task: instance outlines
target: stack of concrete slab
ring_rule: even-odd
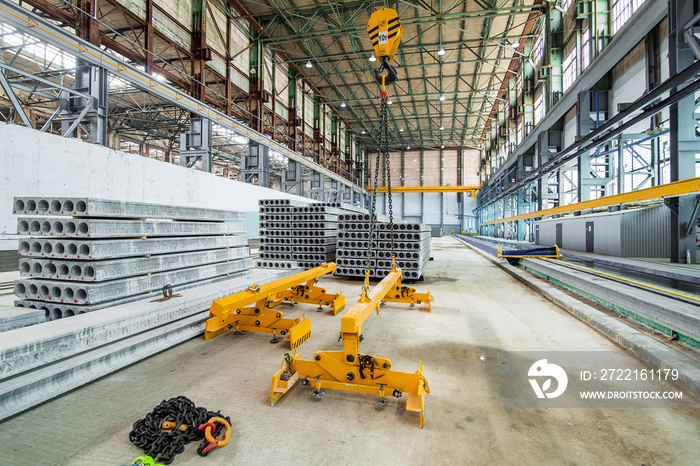
[[[169,285],[176,290],[200,285],[225,278],[245,274],[253,267],[247,244],[244,213],[228,211],[84,198],[45,198],[19,197],[14,199],[14,213],[18,215],[17,232],[24,237],[19,240],[20,272],[23,278],[14,282],[14,292],[19,299],[14,306],[44,310],[51,320],[75,315],[140,299]]]
[[[155,303],[151,298],[111,307],[65,319],[60,319],[22,328],[0,328],[5,331],[0,335],[0,421],[180,343],[203,334],[211,303],[215,300],[244,290],[254,283],[267,283],[290,275],[290,271],[252,270],[249,274],[233,277],[181,291],[182,296]],[[44,316],[20,315],[15,310],[16,318],[26,320],[33,317],[37,322]],[[29,324],[23,321],[21,326]]]
[[[263,268],[287,269],[297,267],[308,269],[336,259],[336,240],[338,229],[338,215],[366,213],[364,209],[340,203],[310,203],[281,199],[266,199],[260,201],[260,239],[259,258],[255,266]]]
[[[349,214],[339,216],[336,261],[338,265],[335,275],[354,277],[364,277],[364,271],[368,268],[372,278],[384,278],[392,268],[391,237],[390,224],[380,217],[376,219],[371,241],[371,254],[368,266],[367,256],[370,243],[370,215]],[[394,246],[396,266],[402,269],[404,279],[418,279],[422,276],[424,268],[430,257],[430,226],[416,223],[394,223]]]

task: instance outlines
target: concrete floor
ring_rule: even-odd
[[[605,337],[524,286],[471,249],[448,237],[433,241],[434,262],[428,263],[425,282],[415,285],[436,295],[432,313],[399,305],[385,305],[379,316],[371,315],[363,327],[361,352],[391,358],[395,370],[414,371],[422,359],[432,392],[427,398],[425,429],[418,429],[418,414],[405,412],[405,399],[392,399],[383,411],[375,407],[375,397],[329,390],[321,401],[310,397],[310,388],[297,386],[274,407],[268,405],[270,377],[278,369],[288,345],[268,343],[270,337],[260,334],[234,335],[230,332],[208,341],[197,338],[0,424],[0,464],[66,465],[127,464],[142,453],[127,440],[132,423],[166,398],[184,394],[199,405],[232,416],[234,432],[231,442],[206,458],[198,457],[193,443],[172,464],[516,464],[696,464],[700,455],[700,410],[673,409],[513,409],[508,407],[506,357],[508,351],[545,350],[618,351],[618,347]],[[302,356],[309,357],[316,351],[343,349],[337,341],[340,319],[302,304],[286,313],[288,317],[300,311],[312,318],[312,338],[301,347]],[[325,277],[320,283],[331,291],[343,289],[349,306],[359,298],[361,282]],[[630,355],[631,367],[639,363]]]

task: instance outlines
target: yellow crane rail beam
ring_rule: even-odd
[[[283,317],[283,313],[273,308],[282,303],[292,304],[301,303],[319,304],[319,310],[324,305],[331,307],[335,316],[345,308],[345,298],[342,292],[328,294],[325,289],[314,286],[322,275],[334,272],[337,266],[333,262],[321,264],[321,266],[261,285],[256,284],[243,291],[214,301],[210,308],[209,317],[205,326],[205,340],[230,330],[259,332],[272,334],[274,340],[276,335],[283,335],[290,343],[291,350],[295,349],[309,338],[311,333],[310,322],[303,314],[293,319]]]
[[[396,187],[392,186],[392,193],[421,193],[442,192],[469,192],[471,197],[475,197],[477,192],[482,186],[420,186],[416,187],[400,186]],[[377,193],[388,193],[388,188],[386,187],[377,187]],[[365,186],[365,188],[371,196],[374,187],[369,186]]]
[[[480,225],[487,225],[519,220],[573,212],[590,209],[651,200],[661,198],[672,197],[700,192],[700,178],[693,178],[637,190],[631,192],[614,195],[606,196],[600,198],[559,207],[551,208],[482,223]]]
[[[433,299],[429,292],[403,297],[399,291],[403,288],[401,284],[402,274],[400,269],[393,269],[370,293],[365,289],[359,301],[341,319],[341,337],[344,343],[344,351],[324,351],[316,352],[312,360],[302,360],[300,353],[285,354],[281,369],[273,375],[270,394],[271,407],[299,380],[305,385],[315,385],[314,396],[321,397],[324,389],[331,389],[379,395],[378,406],[386,406],[385,395],[388,393],[398,398],[407,392],[406,410],[420,413],[420,427],[423,427],[425,404],[425,395],[430,393],[429,385],[424,375],[424,369],[421,361],[415,373],[391,371],[392,364],[389,359],[359,353],[359,343],[362,339],[361,326],[373,311],[379,312],[379,305],[391,298],[391,302],[416,303],[416,295],[421,295],[421,302],[430,305]]]

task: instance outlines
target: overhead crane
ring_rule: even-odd
[[[341,319],[340,337],[343,341],[344,351],[316,351],[312,360],[303,360],[298,352],[285,354],[281,368],[273,375],[270,392],[270,402],[272,407],[300,380],[303,385],[314,386],[313,396],[320,398],[324,395],[324,388],[379,395],[378,406],[387,406],[386,393],[398,398],[408,393],[406,410],[420,413],[420,428],[424,423],[425,397],[430,391],[421,361],[415,373],[393,371],[391,359],[359,353],[359,344],[363,339],[361,331],[363,322],[384,302],[394,302],[416,304],[426,304],[430,311],[433,298],[430,292],[418,293],[415,289],[401,285],[402,271],[396,268],[394,260],[393,219],[390,184],[388,184],[389,225],[391,234],[392,269],[371,291],[369,284],[369,269],[365,270],[365,281],[359,301]],[[387,122],[387,84],[397,80],[397,70],[389,64],[397,50],[402,33],[397,12],[389,8],[382,8],[371,15],[367,29],[375,51],[382,60],[380,69],[374,74],[381,85],[380,137],[375,170],[375,180],[370,219],[369,237],[372,238],[375,218],[377,183],[380,158],[383,154],[387,172],[389,168]],[[371,240],[367,256],[368,266],[371,256]]]
[[[482,186],[448,186],[405,186],[393,187],[391,188],[393,193],[433,193],[458,192],[468,193],[472,197],[476,197],[476,194],[481,187]],[[388,187],[377,187],[376,192],[379,193],[388,193]],[[369,186],[365,186],[365,188],[371,195],[375,191],[373,187]]]

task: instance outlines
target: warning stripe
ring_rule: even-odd
[[[375,34],[370,36],[370,40],[373,40],[377,38],[379,33],[377,33]]]
[[[400,27],[400,24],[395,24],[397,25],[390,26],[388,29],[388,31],[391,31],[396,29]]]
[[[379,26],[378,25],[373,28],[368,30],[368,34],[371,34],[379,28]]]

